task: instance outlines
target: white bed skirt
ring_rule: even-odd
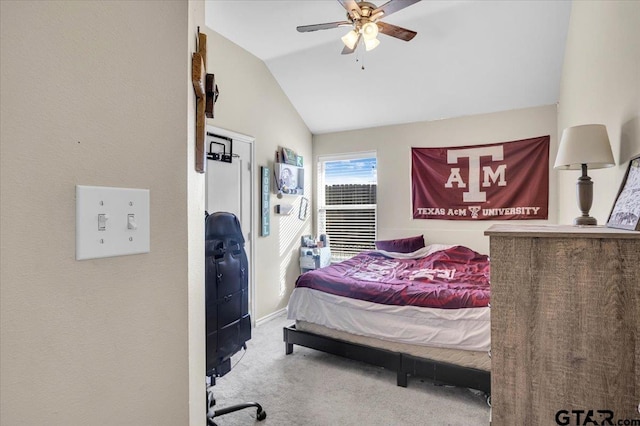
[[[295,288],[289,301],[287,312],[287,319],[304,321],[321,325],[333,329],[394,342],[433,347],[477,351],[488,351],[490,347],[490,308],[443,309],[408,306],[384,305],[330,294],[307,288]]]

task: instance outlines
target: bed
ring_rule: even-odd
[[[287,308],[287,318],[296,321],[293,325],[284,328],[285,354],[291,354],[295,344],[362,361],[389,369],[397,373],[397,385],[407,387],[407,376],[429,377],[436,382],[477,389],[490,395],[490,309],[489,258],[463,246],[430,245],[410,252],[394,252],[379,250],[361,253],[348,260],[302,274],[298,279]]]

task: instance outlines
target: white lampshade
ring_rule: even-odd
[[[358,33],[354,30],[350,30],[346,35],[341,38],[343,42],[348,48],[353,50],[354,49],[359,38],[359,37]]]
[[[581,169],[581,164],[585,164],[591,169],[610,167],[615,165],[610,143],[605,125],[597,124],[587,124],[566,128],[563,132],[554,167],[554,169]]]
[[[366,51],[369,51],[375,49],[380,43],[381,42],[377,39],[376,38],[372,39],[366,39],[364,40],[365,46]]]
[[[372,22],[368,22],[362,26],[362,33],[365,40],[371,40],[376,38],[378,34],[378,28],[376,24]]]

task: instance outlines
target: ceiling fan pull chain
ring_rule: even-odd
[[[356,63],[361,62],[361,70],[363,70],[365,69],[364,64],[364,57],[365,53],[362,48],[356,51]],[[360,38],[359,43],[360,44],[364,46],[364,42],[362,38]],[[360,53],[362,53],[362,61],[360,61]]]

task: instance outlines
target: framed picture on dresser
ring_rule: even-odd
[[[629,165],[607,222],[607,227],[617,228],[631,230],[640,231],[640,156],[636,156],[629,161]]]

